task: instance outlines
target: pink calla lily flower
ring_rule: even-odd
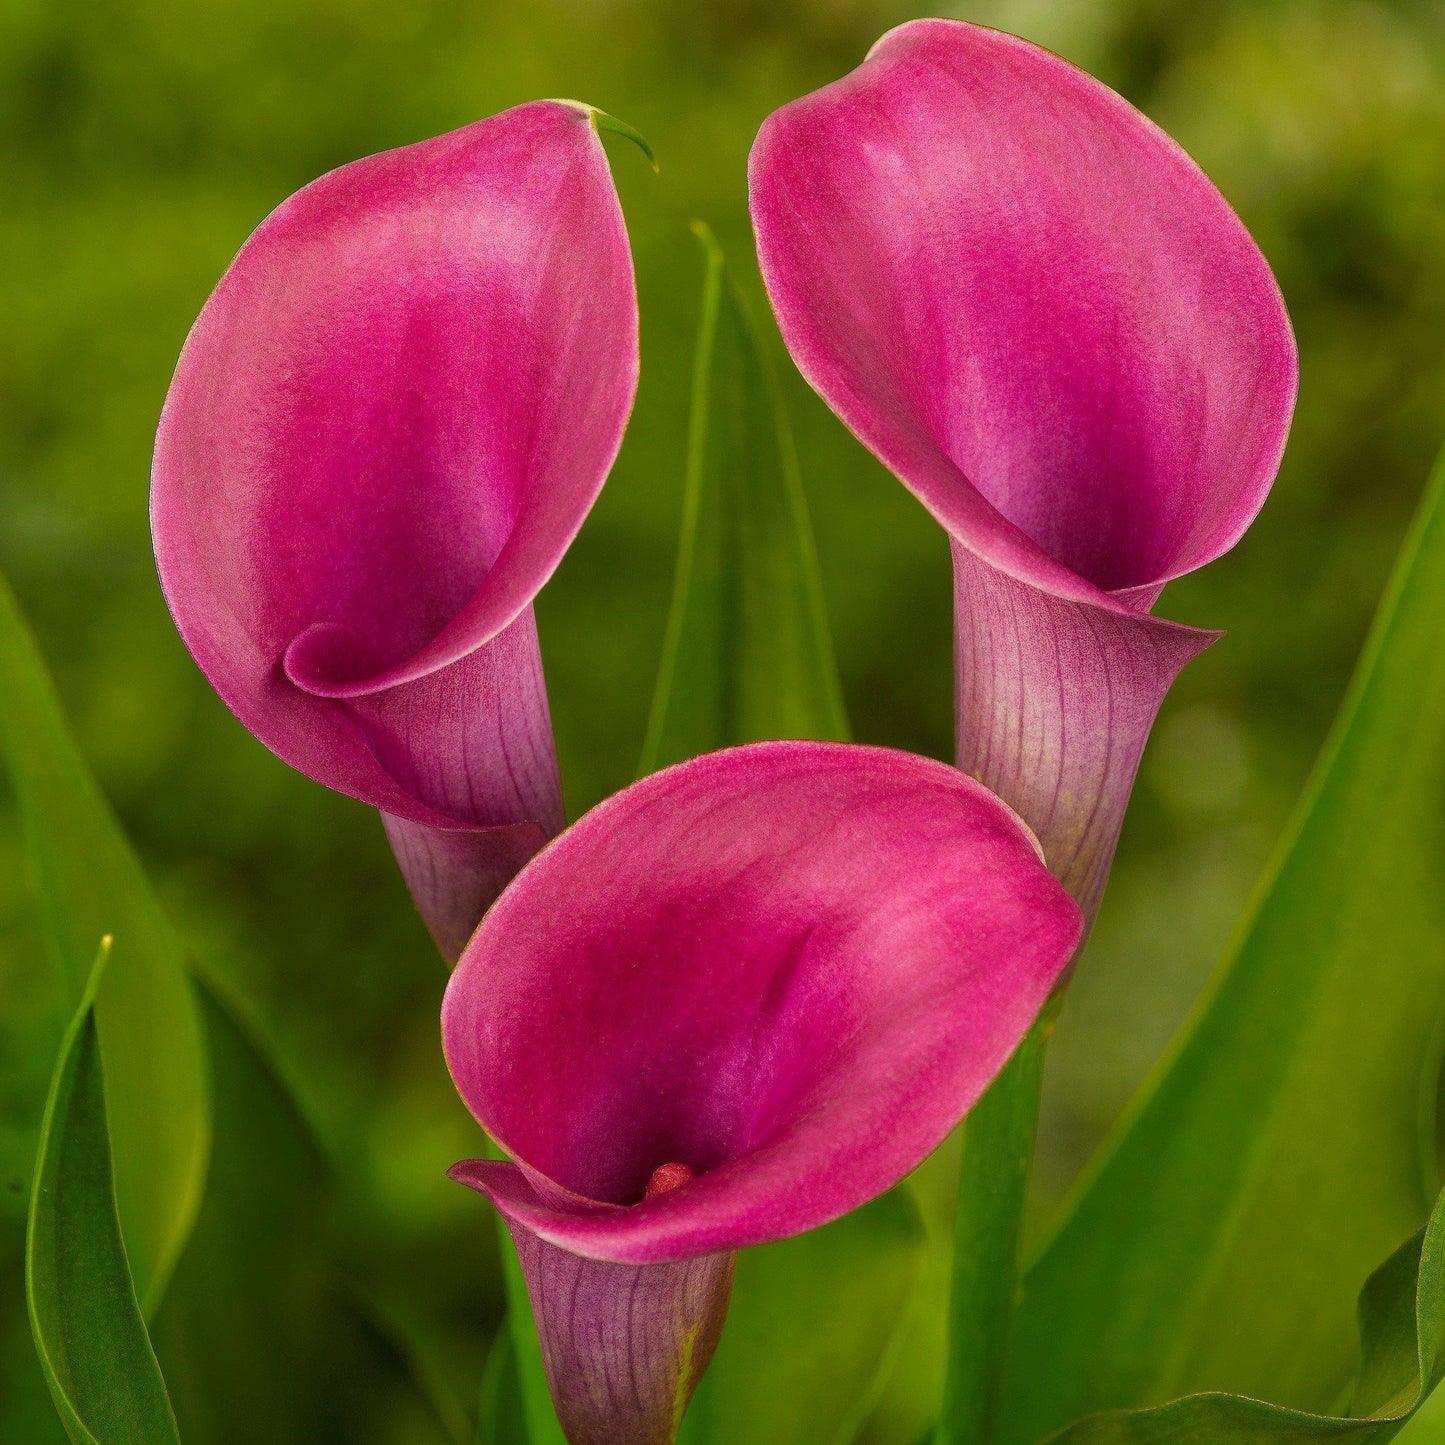
[[[562,801],[532,604],[588,513],[618,451],[638,380],[638,318],[630,250],[607,160],[586,106],[542,100],[425,142],[351,163],[313,182],[277,208],[248,240],[205,306],[186,343],[161,417],[153,471],[152,522],[161,582],[182,637],[223,699],[259,739],[298,770],[380,809],[412,894],[443,952],[453,959],[499,888],[563,824]]]
[[[448,986],[441,1021],[446,1059],[465,1104],[514,1162],[466,1161],[451,1175],[490,1197],[507,1221],[523,1262],[558,1413],[573,1445],[668,1442],[721,1331],[736,1250],[824,1225],[894,1185],[945,1138],[1008,1059],[1067,965],[1083,929],[1080,911],[1042,863],[1036,842],[1014,814],[976,782],[942,764],[889,750],[840,744],[764,743],[707,755],[645,778],[587,815],[523,868],[475,933]]]
[[[1015,807],[1040,837],[1051,866],[1093,919],[1141,754],[1158,707],[1180,669],[1218,636],[1150,616],[1163,584],[1219,556],[1238,540],[1263,503],[1281,458],[1296,395],[1297,359],[1288,319],[1268,265],[1223,197],[1178,145],[1108,88],[1051,54],[1014,37],[961,22],[923,19],[890,31],[854,73],[773,113],[762,127],[750,159],[751,208],[764,278],[786,343],[804,376],[867,447],[915,493],[950,535],[956,575],[957,762]]]

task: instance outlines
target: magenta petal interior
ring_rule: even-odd
[[[1082,929],[1078,910],[1042,865],[1033,840],[1013,814],[972,780],[941,764],[882,749],[788,742],[711,754],[648,778],[594,810],[529,864],[481,924],[447,989],[442,1030],[451,1072],[472,1112],[522,1166],[513,1183],[494,1171],[476,1179],[514,1221],[583,1254],[635,1262],[681,1257],[777,1238],[828,1221],[892,1185],[942,1140],[1007,1058],[1066,965]],[[642,1202],[651,1176],[663,1164],[684,1164],[696,1178]]]
[[[1177,144],[1105,86],[1046,51],[1005,34],[950,20],[917,20],[889,33],[854,73],[777,111],[763,125],[750,160],[751,205],[762,269],[787,344],[806,377],[863,441],[908,484],[961,542],[1018,577],[1088,601],[1089,590],[1129,593],[1127,603],[1228,549],[1261,506],[1281,456],[1296,391],[1296,355],[1287,317],[1268,265],[1222,196]]]
[[[637,380],[637,315],[630,252],[606,158],[585,108],[550,100],[523,106],[441,137],[358,161],[322,177],[279,206],[248,241],[206,305],[185,346],[163,413],[155,456],[152,514],[161,579],[182,635],[220,693],[250,728],[282,756],[323,781],[395,810],[387,778],[367,778],[354,757],[352,720],[330,700],[368,696],[429,675],[484,646],[524,612],[582,523],[619,447]]]

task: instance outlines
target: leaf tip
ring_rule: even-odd
[[[720,265],[723,259],[722,249],[711,227],[704,221],[699,218],[693,218],[689,224],[689,228],[703,248],[709,261]]]
[[[603,132],[610,132],[624,137],[636,145],[645,155],[654,173],[659,175],[660,167],[651,143],[641,132],[626,122],[588,103],[562,98],[557,103],[575,108],[587,116],[594,131],[600,138]]]

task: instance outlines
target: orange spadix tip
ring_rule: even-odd
[[[687,1165],[680,1163],[669,1163],[661,1166],[653,1172],[646,1188],[645,1197],[649,1198],[668,1192],[689,1182],[695,1177],[693,1172]]]

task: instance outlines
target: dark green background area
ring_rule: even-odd
[[[643,320],[643,380],[627,442],[606,491],[538,608],[569,811],[575,815],[633,776],[659,654],[680,508],[687,392],[702,269],[689,218],[712,224],[744,284],[760,298],[746,220],[745,154],[768,111],[852,67],[885,28],[922,11],[886,1],[539,0],[508,4],[410,0],[4,0],[0,28],[0,561],[33,621],[88,754],[197,956],[249,999],[347,1184],[335,1233],[358,1315],[428,1344],[454,1379],[476,1370],[498,1305],[490,1218],[443,1170],[480,1141],[447,1082],[436,1039],[443,971],[410,907],[373,813],[292,773],[250,738],[209,691],[176,638],[155,585],[145,515],[150,442],[176,353],[206,294],[250,229],[282,198],[325,169],[539,96],[574,96],[626,118],[653,141],[662,175],[623,141],[609,142],[636,255]],[[1287,459],[1271,501],[1235,553],[1165,592],[1161,613],[1230,634],[1188,671],[1167,702],[1150,748],[1095,938],[1072,990],[1050,1063],[1037,1189],[1041,1210],[1063,1190],[1184,1015],[1223,945],[1324,733],[1401,533],[1445,428],[1445,8],[1435,0],[997,0],[948,10],[1047,43],[1119,89],[1188,147],[1239,210],[1277,271],[1301,342],[1301,402]],[[947,758],[951,745],[950,583],[943,535],[805,388],[779,349],[847,697],[857,736]],[[36,1125],[59,1028],[8,803],[0,798],[0,1228],[22,1220]],[[415,1439],[407,1423],[377,1420],[378,1439]],[[29,1344],[1,1323],[0,1361]]]

